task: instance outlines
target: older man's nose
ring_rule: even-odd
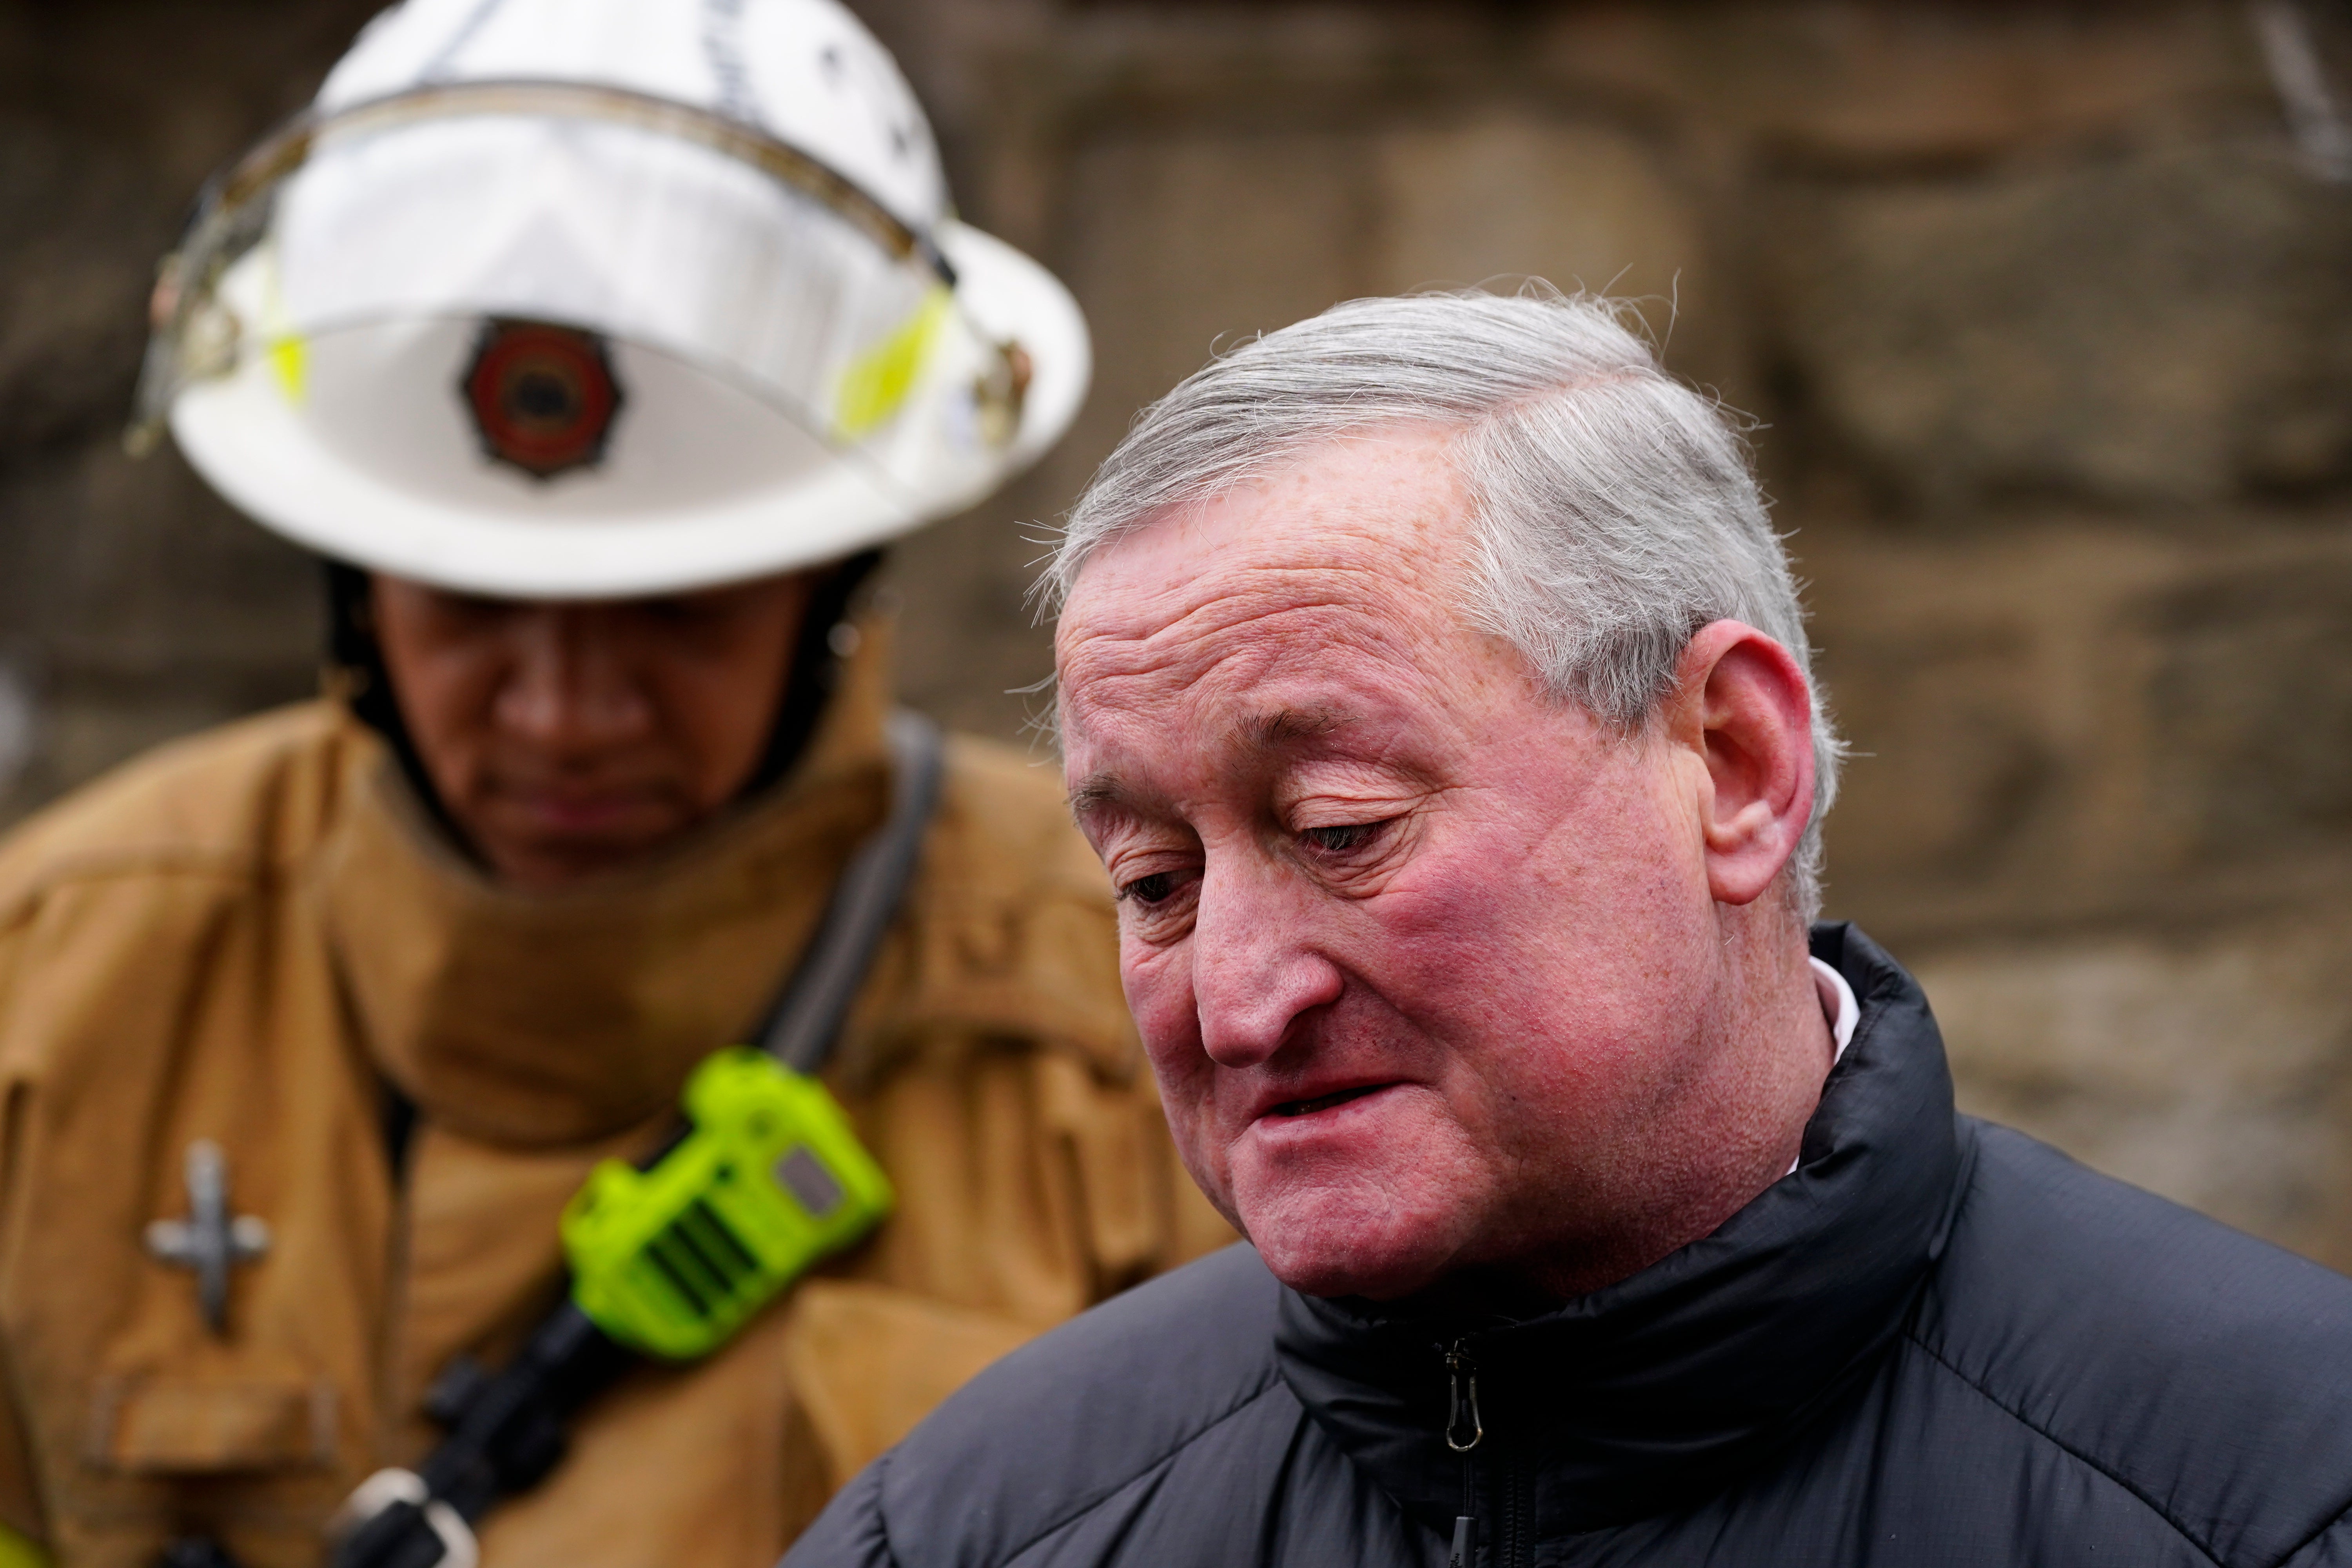
[[[1313,926],[1304,890],[1279,868],[1259,863],[1221,867],[1213,863],[1203,876],[1191,942],[1192,987],[1203,1049],[1221,1067],[1244,1068],[1260,1064],[1281,1048],[1307,1014],[1339,998],[1344,981],[1338,968],[1307,943]]]

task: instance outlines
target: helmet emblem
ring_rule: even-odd
[[[485,322],[460,388],[488,456],[541,479],[601,462],[613,424],[624,400],[604,339],[595,333],[539,321],[494,318]]]

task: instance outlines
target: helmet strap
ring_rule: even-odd
[[[447,841],[471,859],[476,858],[470,843],[446,809],[403,719],[375,632],[370,574],[362,568],[330,559],[323,562],[328,606],[327,690],[340,697],[352,716],[383,737],[413,794]]]
[[[840,562],[817,578],[796,637],[786,684],[761,759],[736,798],[740,804],[779,784],[801,758],[840,684],[843,660],[835,648],[834,628],[856,614],[861,592],[886,557],[883,550],[872,548]]]

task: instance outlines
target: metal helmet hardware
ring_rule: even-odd
[[[215,179],[160,279],[133,444],[169,429],[191,460],[230,500],[295,541],[364,566],[467,591],[539,598],[619,596],[684,590],[834,560],[974,503],[1044,452],[1074,416],[1091,370],[1085,322],[1066,291],[1034,260],[951,218],[929,125],[887,54],[835,0],[407,0],[369,26],[306,112]]]

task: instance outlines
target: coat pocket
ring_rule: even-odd
[[[335,1389],[328,1380],[285,1377],[207,1378],[149,1374],[104,1379],[94,1393],[88,1440],[88,1458],[98,1468],[126,1474],[157,1476],[236,1473],[331,1467],[335,1460]]]

